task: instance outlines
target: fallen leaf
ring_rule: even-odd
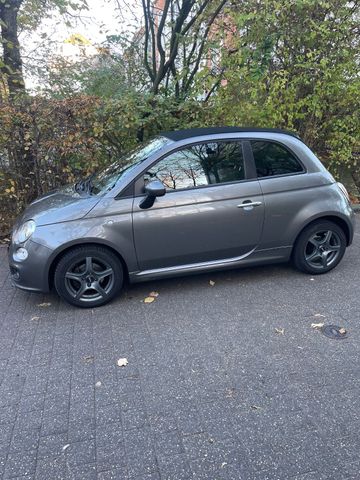
[[[159,296],[159,293],[155,291],[151,292],[150,292],[148,296],[150,297],[154,297],[155,298]]]
[[[85,356],[84,358],[83,356],[83,361],[86,363],[90,363],[94,360],[94,356]]]
[[[148,303],[146,304],[154,302],[155,298],[151,296],[148,297],[147,296],[144,300],[144,303]]]
[[[236,393],[236,390],[233,386],[232,388],[228,388],[226,391],[225,397],[230,398],[234,397]]]
[[[119,358],[117,362],[117,365],[120,367],[124,367],[129,364],[128,363],[128,362],[127,358]]]
[[[99,381],[95,383],[95,387],[99,388],[99,387],[103,384]]]
[[[63,446],[62,450],[65,451],[69,448],[70,444],[67,444]]]
[[[52,304],[50,303],[44,302],[46,303],[42,303],[38,304],[38,307],[48,307]]]
[[[275,331],[277,334],[284,335],[285,330],[283,329],[285,328],[275,328]]]
[[[31,321],[34,321],[39,320],[40,317],[38,316],[33,316],[32,318],[31,316]]]
[[[213,287],[214,285],[215,287],[215,281],[211,280],[209,281],[209,285]]]
[[[324,325],[324,323],[313,323],[312,322],[311,327],[315,329],[319,329],[323,327]]]
[[[346,329],[343,327],[342,326],[339,330],[339,332],[341,335],[345,335],[346,333]]]

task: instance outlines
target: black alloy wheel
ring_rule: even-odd
[[[341,228],[335,223],[328,221],[320,221],[310,225],[309,227],[305,228],[298,238],[295,245],[293,253],[293,258],[295,265],[298,269],[307,273],[316,274],[326,273],[335,267],[340,261],[344,255],[347,243],[345,234]]]
[[[59,262],[56,268],[54,277],[56,290],[61,297],[69,303],[81,307],[90,308],[103,305],[113,299],[116,294],[121,290],[123,283],[123,269],[120,261],[114,253],[103,247],[95,246],[83,247],[76,247],[62,257]]]

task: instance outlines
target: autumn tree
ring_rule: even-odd
[[[235,124],[282,127],[297,131],[303,139],[336,174],[346,166],[360,188],[359,161],[360,141],[360,79],[359,75],[360,55],[360,2],[356,0],[348,2],[341,0],[268,0],[261,2],[254,0],[245,0],[233,6],[232,16],[237,32],[233,39],[235,50],[231,56],[224,57],[227,86],[219,91],[217,102],[217,113],[218,121]]]
[[[180,3],[176,0],[167,0],[151,2],[151,0],[142,0],[143,24],[143,60],[148,76],[152,93],[156,96],[161,89],[166,93],[171,90],[177,98],[186,98],[192,91],[196,75],[202,67],[206,66],[209,50],[209,45],[214,38],[211,34],[217,30],[221,20],[221,15],[229,0],[184,0]]]
[[[6,0],[0,0],[0,18],[1,32],[2,58],[0,61],[0,68],[4,89],[7,88],[10,95],[15,95],[24,91],[25,87],[22,69],[22,63],[20,51],[20,47],[18,37],[18,12],[23,0],[13,0],[10,2]]]
[[[64,22],[69,14],[73,16],[82,9],[87,7],[86,0],[0,0],[0,21],[1,31],[0,44],[2,52],[0,59],[1,85],[0,92],[2,97],[10,96],[10,98],[20,94],[25,93],[25,85],[23,73],[23,63],[21,53],[21,47],[19,41],[19,29],[28,29],[35,30],[39,25],[44,17],[53,11],[57,11],[64,16]]]

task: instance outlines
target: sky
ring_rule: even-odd
[[[117,34],[126,29],[134,29],[135,19],[139,19],[141,11],[140,4],[133,0],[125,1],[127,0],[87,0],[89,10],[83,12],[81,21],[76,22],[71,29],[63,26],[59,27],[59,35],[71,34],[75,31],[82,34],[93,43],[101,43],[106,39],[106,35],[113,34]]]

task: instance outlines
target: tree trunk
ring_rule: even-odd
[[[17,21],[18,11],[23,1],[24,0],[13,0],[4,2],[0,1],[0,13],[1,35],[1,41],[3,50],[3,54],[1,72],[6,81],[10,98],[25,92],[25,87],[22,69],[22,63],[20,51],[20,47],[18,37],[18,28]]]

